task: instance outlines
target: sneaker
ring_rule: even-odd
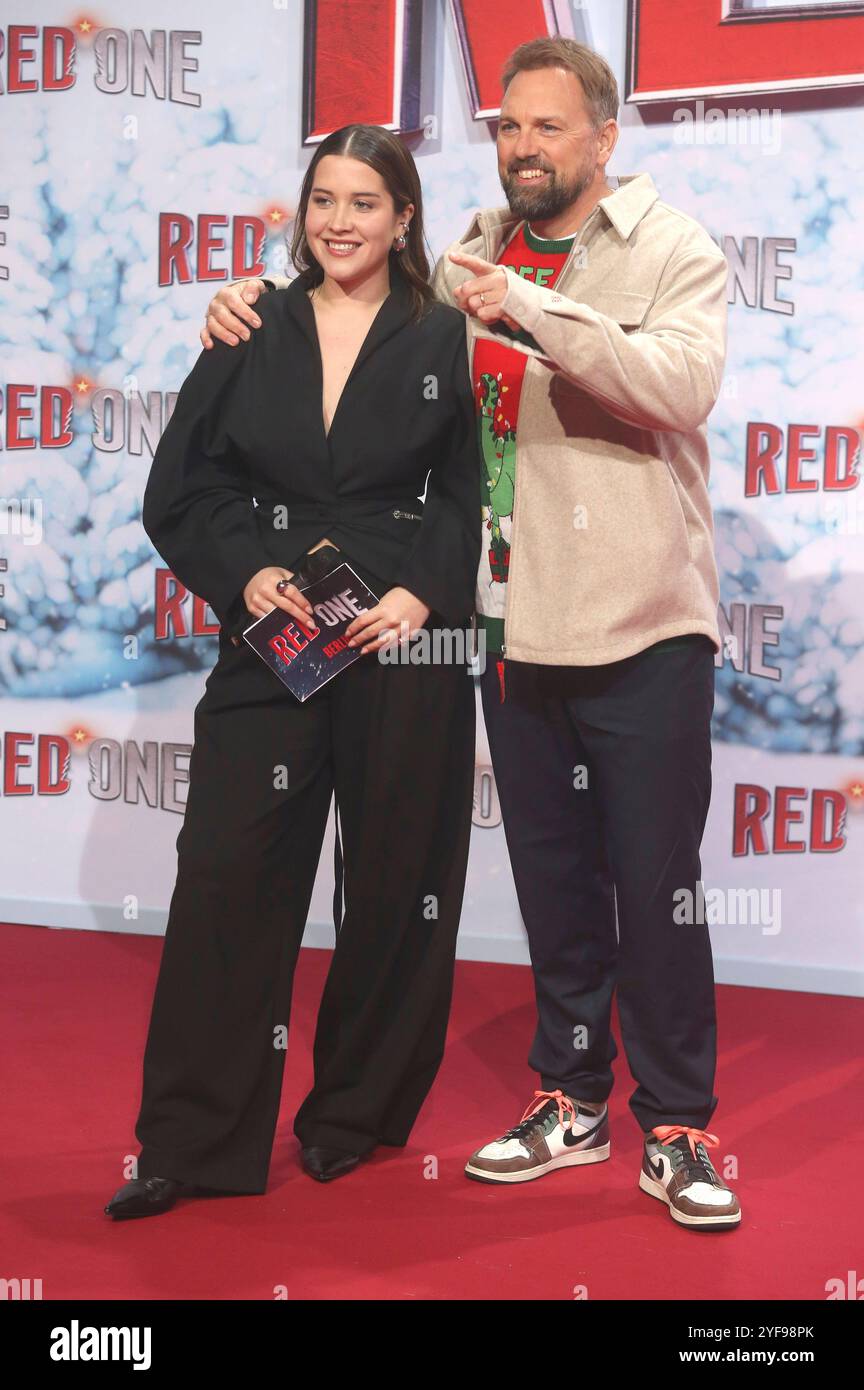
[[[552,1092],[536,1091],[534,1103],[528,1107],[519,1124],[472,1154],[465,1168],[466,1175],[475,1180],[490,1183],[519,1183],[537,1178],[554,1169],[598,1162],[609,1158],[610,1150],[607,1106],[599,1102],[595,1110],[566,1096],[560,1089]]]
[[[674,1220],[687,1227],[721,1229],[737,1226],[741,1220],[740,1206],[735,1195],[718,1175],[707,1154],[707,1147],[716,1147],[719,1142],[716,1137],[700,1129],[676,1125],[655,1127],[645,1140],[639,1185],[642,1190],[666,1203]]]

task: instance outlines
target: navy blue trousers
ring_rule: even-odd
[[[610,1094],[617,1049],[610,1028],[611,1000],[616,989],[622,1040],[636,1085],[629,1104],[643,1131],[668,1122],[705,1128],[715,1109],[716,1024],[712,954],[707,925],[675,921],[676,889],[695,891],[701,876],[700,847],[711,794],[710,724],[714,702],[714,647],[708,637],[692,634],[680,647],[646,650],[605,666],[555,667],[505,661],[504,701],[495,660],[490,656],[481,680],[484,713],[509,854],[534,972],[538,1022],[528,1061],[547,1090],[559,1087],[577,1099],[600,1101]]]

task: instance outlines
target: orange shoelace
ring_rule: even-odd
[[[569,1125],[572,1131],[575,1125],[577,1112],[576,1104],[559,1089],[551,1092],[545,1091],[535,1091],[536,1102],[527,1108],[520,1120],[520,1124],[541,1109],[550,1098],[558,1101],[558,1120],[561,1127],[565,1128],[564,1115],[565,1109],[571,1111],[571,1118]]]
[[[686,1135],[694,1158],[696,1158],[695,1144],[700,1141],[707,1148],[718,1146],[719,1140],[715,1135],[698,1128],[677,1125],[655,1126],[652,1132],[660,1142],[665,1144],[682,1135]]]

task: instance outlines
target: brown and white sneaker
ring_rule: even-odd
[[[741,1213],[738,1199],[716,1172],[707,1154],[707,1147],[716,1147],[719,1142],[715,1136],[696,1128],[678,1125],[657,1126],[645,1139],[639,1185],[642,1190],[666,1203],[673,1219],[684,1226],[703,1229],[726,1229],[740,1225]]]
[[[500,1137],[477,1150],[466,1163],[465,1172],[469,1178],[486,1183],[519,1183],[535,1179],[555,1169],[598,1162],[609,1158],[610,1151],[608,1113],[605,1103],[592,1104],[573,1100],[560,1090],[535,1091],[535,1100],[526,1110],[519,1123]]]

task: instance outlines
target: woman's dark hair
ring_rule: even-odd
[[[413,158],[396,135],[379,126],[354,123],[338,129],[325,138],[316,150],[304,177],[297,210],[290,253],[292,261],[306,287],[310,288],[322,283],[324,270],[309,248],[305,231],[305,221],[309,198],[318,164],[326,155],[343,155],[363,162],[381,176],[398,212],[413,203],[414,211],[405,234],[406,244],[402,252],[391,248],[389,262],[391,272],[401,275],[411,289],[414,319],[419,319],[435,298],[429,281],[430,267],[424,247],[422,195],[419,177]]]

